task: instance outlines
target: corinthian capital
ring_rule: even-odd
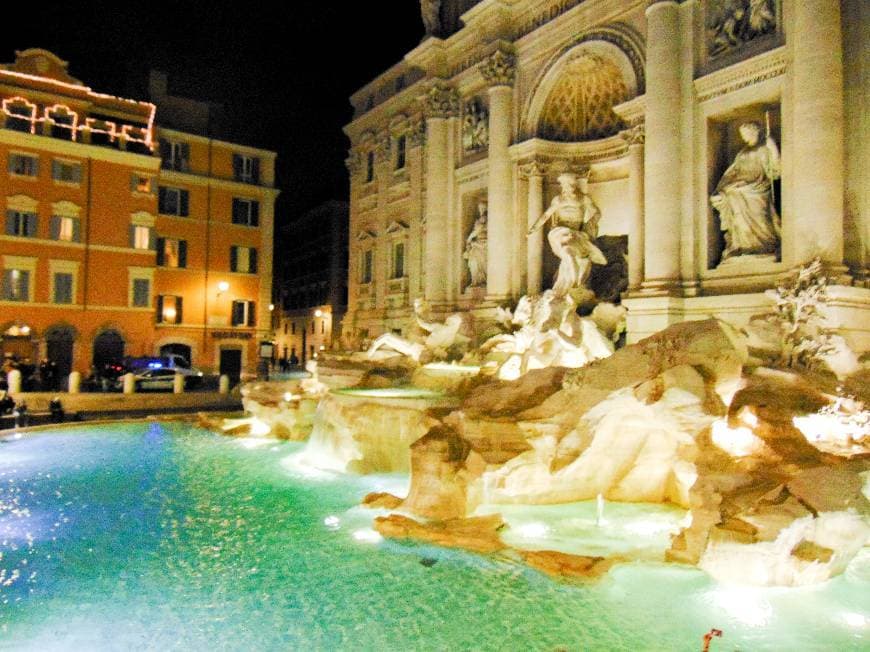
[[[389,160],[391,151],[392,141],[391,134],[387,131],[380,134],[376,142],[375,149],[375,154],[376,160],[380,162]]]
[[[505,50],[499,49],[480,63],[480,71],[485,81],[492,86],[513,86],[516,74],[516,58],[514,54]]]
[[[543,159],[533,159],[520,166],[520,173],[524,178],[541,177],[546,176],[548,165]]]
[[[409,147],[417,147],[425,144],[425,137],[426,131],[424,119],[416,118],[410,125],[407,135]]]
[[[449,118],[458,116],[460,105],[459,96],[456,90],[448,85],[443,83],[437,83],[432,86],[424,97],[424,101],[425,111],[427,118]]]
[[[359,152],[356,148],[352,148],[349,153],[349,156],[345,160],[345,164],[351,176],[355,175],[362,167],[362,158]]]
[[[645,141],[645,127],[642,123],[622,131],[619,134],[624,141],[630,146],[635,145],[643,145]]]

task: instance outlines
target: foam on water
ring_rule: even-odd
[[[411,650],[477,649],[696,650],[710,626],[725,630],[720,649],[867,649],[867,600],[870,590],[865,555],[856,569],[817,587],[802,589],[754,589],[747,595],[719,586],[697,569],[646,562],[617,566],[599,584],[562,585],[509,559],[379,539],[370,527],[374,512],[357,507],[362,496],[380,486],[401,495],[406,476],[335,476],[315,482],[287,470],[281,462],[301,445],[283,442],[247,449],[234,440],[187,427],[126,424],[61,430],[0,444],[0,626],[0,650],[198,650],[202,649]],[[608,503],[604,520],[622,518]]]

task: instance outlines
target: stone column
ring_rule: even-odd
[[[544,212],[543,183],[545,172],[544,164],[540,161],[535,160],[523,166],[522,171],[528,180],[527,222],[526,229],[530,228],[534,223]],[[539,294],[542,290],[543,240],[545,227],[527,236],[527,294]]]
[[[512,127],[512,101],[515,72],[515,58],[513,54],[498,49],[480,65],[481,74],[489,85],[489,99],[488,202],[487,296],[497,301],[507,297],[511,294],[512,240],[513,207],[511,165],[509,151]]]
[[[457,92],[445,84],[439,83],[431,88],[425,98],[426,108],[426,160],[427,182],[425,207],[426,223],[426,262],[424,292],[426,300],[436,304],[446,302],[448,297],[448,263],[449,259],[448,242],[448,190],[450,167],[448,152],[448,119],[459,114],[459,102]]]
[[[793,179],[790,185],[793,194],[792,207],[793,259],[784,261],[798,266],[818,255],[827,263],[841,265],[843,261],[844,155],[843,72],[840,3],[829,0],[801,0],[792,4],[794,27],[792,31],[793,103]]]
[[[628,166],[629,170],[628,185],[628,192],[631,209],[631,214],[628,237],[628,268],[629,290],[635,290],[639,288],[644,278],[644,128],[642,124],[622,132],[622,136],[628,143]]]
[[[646,99],[645,130],[649,145],[645,150],[644,191],[645,218],[644,223],[644,285],[648,290],[665,292],[678,284],[680,268],[681,192],[680,116],[682,110],[680,80],[681,47],[679,5],[675,0],[656,0],[650,3],[646,11],[647,22]]]

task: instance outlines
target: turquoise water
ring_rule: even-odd
[[[701,650],[701,636],[713,626],[725,630],[711,650],[856,650],[870,647],[870,558],[854,563],[847,574],[812,589],[731,589],[719,587],[696,569],[648,563],[619,566],[598,584],[578,586],[557,583],[508,559],[379,540],[370,529],[371,512],[354,507],[367,492],[402,485],[406,479],[386,476],[360,478],[296,472],[285,461],[300,444],[266,441],[256,445],[179,425],[131,424],[60,430],[0,444],[0,650]]]

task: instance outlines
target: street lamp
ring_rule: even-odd
[[[217,285],[218,292],[217,294],[218,299],[221,295],[229,290],[229,283],[226,281],[220,281]]]

